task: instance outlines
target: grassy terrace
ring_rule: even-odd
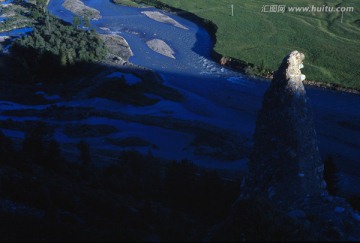
[[[231,57],[260,66],[264,66],[274,70],[278,67],[280,61],[285,54],[295,49],[304,52],[306,56],[304,72],[309,80],[328,82],[346,87],[360,89],[360,40],[360,2],[356,0],[326,0],[322,1],[306,0],[274,0],[270,2],[263,0],[173,0],[139,1],[151,4],[158,2],[193,13],[202,18],[210,20],[218,26],[216,36],[217,40],[214,50],[222,55]],[[263,5],[284,5],[288,7],[311,6],[321,7],[325,5],[345,7],[354,7],[354,12],[344,12],[343,20],[341,24],[341,13],[307,12],[296,12],[274,13],[262,12]],[[234,4],[234,16],[231,16],[231,4]]]

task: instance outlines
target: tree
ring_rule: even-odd
[[[45,9],[47,2],[47,0],[36,0],[36,6],[44,12],[45,12],[46,9]]]
[[[78,25],[79,26],[81,22],[81,18],[80,20],[79,16],[75,15],[73,18],[73,28],[74,26],[77,30],[78,29]]]
[[[75,59],[74,61],[75,55],[75,51],[72,49],[68,49],[67,54],[67,58],[68,64],[72,65],[73,64],[75,63]]]
[[[46,19],[47,31],[48,33],[46,34],[51,35],[52,29],[51,28],[50,19],[49,21],[49,16],[50,15],[46,14]]]
[[[62,66],[66,66],[67,64],[67,57],[65,51],[61,50],[60,53],[60,65]]]
[[[83,24],[85,28],[86,27],[89,28],[90,26],[90,20],[88,16],[84,16],[83,20]]]

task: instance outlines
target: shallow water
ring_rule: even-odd
[[[19,37],[24,35],[28,33],[33,31],[33,28],[29,27],[23,27],[25,28],[20,28],[9,31],[4,32],[0,33],[0,36],[4,36]]]
[[[227,71],[209,59],[213,44],[209,34],[204,29],[189,21],[174,15],[170,16],[190,30],[185,30],[172,25],[158,22],[147,17],[140,12],[145,11],[159,11],[153,8],[134,8],[115,5],[109,1],[97,0],[88,0],[83,2],[91,7],[98,9],[103,17],[100,20],[92,21],[92,25],[99,33],[115,33],[124,37],[128,41],[135,55],[129,60],[136,64],[150,68],[158,71],[170,73],[177,73],[189,75],[214,74],[229,76],[242,76],[235,72]],[[166,42],[175,52],[176,59],[166,57],[153,51],[146,45],[146,41],[153,39],[160,39]],[[48,7],[52,13],[71,23],[73,15],[61,6],[63,1],[51,1]],[[109,28],[109,31],[102,30],[101,27]]]
[[[8,0],[4,1],[3,3],[0,4],[5,5],[6,5],[11,3],[15,0]]]

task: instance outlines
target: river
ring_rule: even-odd
[[[125,37],[135,55],[129,60],[135,64],[149,68],[159,73],[168,85],[178,89],[188,98],[184,105],[189,110],[207,110],[218,123],[238,131],[246,137],[251,139],[255,126],[257,111],[261,105],[263,95],[270,82],[262,80],[249,78],[241,74],[224,68],[211,60],[210,54],[213,43],[207,31],[201,27],[187,20],[171,14],[166,14],[188,28],[188,30],[176,27],[172,25],[158,22],[145,16],[140,12],[146,10],[157,11],[153,8],[135,8],[116,5],[107,0],[83,0],[85,4],[100,11],[102,18],[96,21],[91,21],[92,26],[100,33],[115,33]],[[360,195],[360,168],[360,96],[352,94],[313,87],[306,87],[313,108],[315,124],[318,136],[320,150],[323,157],[332,154],[340,171],[340,182],[343,192]],[[153,51],[146,45],[146,41],[156,38],[165,41],[175,52],[175,59],[164,56]],[[69,22],[72,22],[73,15],[62,7],[63,0],[51,0],[48,6],[49,12]],[[304,72],[306,75],[306,59]]]

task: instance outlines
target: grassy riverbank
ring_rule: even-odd
[[[138,3],[134,2],[131,0],[110,0],[114,3],[124,5],[134,7],[139,7],[140,5]]]
[[[294,49],[304,52],[306,56],[305,65],[305,72],[308,80],[322,81],[350,88],[360,89],[359,73],[360,63],[353,60],[359,60],[360,53],[356,50],[360,50],[360,32],[359,17],[360,4],[357,0],[341,1],[330,0],[325,2],[328,6],[354,7],[354,12],[344,12],[341,24],[341,13],[312,12],[294,12],[276,13],[262,12],[263,6],[270,4],[263,0],[245,1],[209,0],[199,0],[195,1],[185,0],[139,1],[146,3],[161,3],[193,13],[202,18],[212,21],[218,28],[216,32],[216,43],[213,50],[222,55],[254,64],[262,69],[269,67],[272,71],[276,69],[282,57]],[[312,0],[300,1],[276,0],[271,2],[272,5],[286,5],[287,7],[310,6],[323,7],[324,3],[317,3]],[[234,16],[231,16],[231,8],[230,4],[234,4]]]

